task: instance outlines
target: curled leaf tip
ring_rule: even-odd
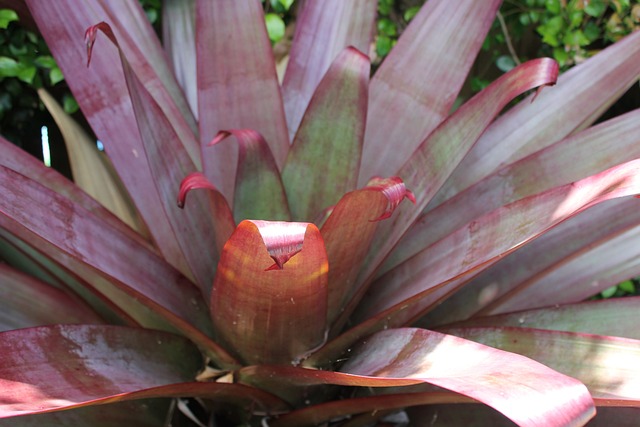
[[[270,257],[274,260],[274,264],[264,270],[266,271],[277,270],[282,270],[285,264],[294,256],[302,250],[303,243],[308,223],[274,221],[250,220],[258,229],[268,252]]]
[[[387,178],[374,177],[370,180],[365,188],[366,189],[381,191],[386,197],[388,201],[387,209],[385,211],[381,216],[370,221],[374,222],[389,218],[393,213],[396,208],[405,197],[414,204],[417,202],[414,194],[406,188],[404,183],[401,178],[396,176]]]
[[[236,138],[241,148],[251,144],[267,145],[266,141],[262,135],[258,132],[254,130],[250,129],[230,129],[226,130],[220,130],[209,144],[206,145],[212,146],[217,144],[224,140],[228,137],[232,135]]]
[[[91,60],[92,52],[96,37],[99,30],[103,32],[114,44],[114,45],[118,46],[117,40],[109,24],[103,21],[99,23],[91,26],[85,31],[85,41],[87,49],[87,67],[89,67]]]
[[[220,130],[212,140],[206,145],[208,146],[212,146],[217,144],[231,135],[231,132],[226,130]]]
[[[352,44],[345,49],[346,50],[350,51],[350,53],[355,54],[359,56],[367,61],[371,61],[370,60],[369,56],[354,46]]]
[[[193,189],[204,188],[215,190],[217,191],[217,188],[212,184],[209,181],[203,173],[199,172],[194,172],[183,179],[180,186],[177,203],[179,208],[184,208],[186,200],[187,193]]]
[[[555,86],[559,72],[559,64],[554,60],[550,58],[541,58],[541,60],[547,60],[547,70],[544,71],[550,76],[551,80],[550,82],[540,85],[536,90],[530,101],[532,103],[538,96],[545,87],[550,86]]]

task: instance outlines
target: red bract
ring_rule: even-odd
[[[486,425],[583,426],[596,414],[599,423],[629,423],[640,405],[640,344],[637,325],[638,298],[584,303],[585,299],[620,281],[640,273],[640,191],[640,114],[639,110],[590,126],[640,75],[640,33],[632,34],[559,77],[557,64],[549,58],[536,59],[517,66],[451,113],[452,108],[501,2],[428,0],[373,76],[367,55],[375,18],[376,0],[302,2],[287,70],[280,86],[259,0],[200,0],[166,3],[162,46],[136,0],[26,1],[78,102],[134,203],[132,229],[75,185],[0,138],[0,257],[0,314],[0,425],[235,425],[308,426],[375,422],[391,412],[405,410],[417,425],[424,416],[462,426],[470,420],[454,412],[460,407]],[[531,97],[502,113],[515,97],[543,87]]]

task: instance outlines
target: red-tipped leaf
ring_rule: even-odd
[[[502,165],[514,162],[590,125],[637,80],[640,73],[640,32],[630,35],[580,64],[572,68],[558,78],[557,85],[551,90],[544,90],[533,100],[533,95],[510,110],[492,124],[435,197],[430,207],[435,206],[493,172]]]
[[[481,46],[485,35],[490,29],[501,1],[496,0],[459,2],[453,9],[449,0],[429,0],[403,32],[396,45],[378,69],[371,82],[367,128],[359,184],[363,185],[374,175],[388,176],[398,174],[398,170],[420,144],[448,115]]]
[[[329,272],[329,312],[328,316],[330,324],[334,322],[355,290],[356,280],[373,237],[379,221],[388,218],[401,201],[407,196],[412,201],[412,193],[405,188],[401,180],[397,176],[385,179],[379,178],[371,181],[367,187],[348,193],[342,197],[331,213],[321,229],[325,243],[330,267]]]
[[[285,221],[290,220],[289,208],[279,171],[268,145],[262,135],[255,131],[248,129],[231,129],[220,131],[209,145],[213,147],[232,134],[238,143],[239,148],[234,200],[234,218],[237,223],[245,219],[264,219]]]
[[[196,0],[196,36],[198,111],[201,144],[203,149],[221,129],[251,129],[263,135],[268,144],[279,167],[283,165],[289,146],[284,110],[271,47],[267,34],[261,3],[250,0],[226,1],[222,3],[205,0]],[[236,148],[231,144],[222,144],[203,151],[204,173],[220,190],[232,206],[236,169]]]
[[[306,354],[322,344],[326,338],[327,290],[328,263],[323,241],[317,228],[313,224],[259,221],[243,221],[238,226],[224,247],[211,294],[211,315],[220,340],[235,351],[248,364],[279,363],[289,364],[304,358]]]

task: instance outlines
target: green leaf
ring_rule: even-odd
[[[343,194],[356,188],[366,120],[370,66],[368,58],[354,48],[347,48],[338,55],[320,83],[303,118],[286,161],[282,175],[293,220],[311,221],[325,209],[337,203]]]
[[[392,37],[397,35],[397,31],[396,24],[391,20],[387,18],[380,18],[377,23],[377,28],[379,33],[388,37]]]
[[[284,7],[284,9],[288,11],[291,7],[295,0],[278,0],[280,4]]]
[[[570,58],[570,54],[563,48],[565,47],[556,47],[554,48],[553,49],[553,55],[554,59],[558,62],[561,67],[565,66]]]
[[[64,80],[64,76],[61,70],[56,66],[50,70],[49,74],[49,78],[51,83],[51,85],[55,85],[60,82]],[[78,108],[77,102],[74,100],[74,105],[67,105],[65,102],[65,111],[69,114],[73,114]]]
[[[389,54],[393,46],[393,40],[387,36],[382,35],[376,38],[376,54],[380,57],[384,57]]]
[[[56,67],[57,67],[57,65],[53,57],[46,55],[48,56],[39,56],[34,59],[34,64],[39,67],[50,69]]]
[[[555,15],[559,15],[561,11],[561,1],[559,0],[546,0],[545,3],[545,7],[551,14]]]
[[[237,224],[245,219],[266,218],[272,220],[289,221],[290,217],[288,204],[281,177],[274,159],[264,138],[257,132],[250,130],[232,130],[221,130],[209,145],[215,145],[229,136],[234,136],[239,145],[238,165],[234,198],[235,202],[234,209],[234,218]]]
[[[293,141],[302,118],[317,87],[337,55],[350,45],[363,52],[369,52],[375,27],[376,0],[361,0],[344,2],[344,0],[326,0],[322,2],[306,2],[301,14],[297,19],[296,32],[292,45],[286,72],[282,86],[282,91],[288,126],[289,139]],[[318,44],[317,35],[322,35],[322,42]]]
[[[32,65],[22,64],[16,75],[16,77],[28,84],[32,84],[37,72],[37,68]]]
[[[580,29],[567,33],[563,38],[563,44],[571,46],[585,46],[589,44],[590,40],[586,37]]]
[[[70,115],[75,113],[78,111],[79,107],[74,97],[70,94],[67,94],[63,95],[63,109],[66,113]],[[55,70],[52,70],[52,74],[53,72]]]
[[[555,16],[543,24],[537,27],[538,33],[543,36],[542,41],[556,48],[559,44],[558,36],[562,31],[565,25],[564,19],[560,16]]]
[[[512,69],[516,66],[516,64],[511,56],[505,55],[501,55],[503,56],[498,57],[496,61],[496,65],[501,71],[506,72],[510,71]]]
[[[9,57],[4,56],[0,56],[0,77],[16,77],[22,66],[14,59]]]
[[[622,282],[617,286],[623,291],[631,294],[635,293],[636,290],[634,282],[632,280],[628,280],[623,282]]]
[[[600,294],[604,299],[610,298],[615,295],[615,294],[617,290],[617,286],[612,286],[602,291]]]
[[[267,30],[269,37],[272,43],[276,43],[281,40],[284,36],[285,32],[285,26],[284,22],[280,16],[276,14],[270,13],[265,15],[265,21]]]
[[[600,0],[590,0],[589,2],[585,3],[584,12],[589,15],[596,18],[600,17],[604,13],[607,8],[607,2]]]
[[[420,8],[420,6],[412,6],[414,7],[409,7],[404,13],[403,17],[406,22],[410,22],[413,18],[419,12]]]
[[[9,23],[20,20],[19,19],[17,14],[14,10],[8,9],[0,9],[0,29],[7,29],[9,25]]]
[[[580,28],[585,17],[584,14],[583,10],[575,10],[577,11],[570,12],[569,15],[569,29],[575,29]]]

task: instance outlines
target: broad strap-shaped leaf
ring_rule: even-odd
[[[513,427],[514,423],[492,408],[476,404],[448,404],[444,405],[427,405],[408,409],[407,413],[411,419],[419,419],[432,420],[429,426],[438,427],[468,427],[472,425],[499,427]],[[601,407],[601,399],[594,399],[597,407],[597,414],[585,426],[590,427],[635,427],[640,413],[640,408],[626,407]]]
[[[193,189],[204,189],[209,190],[203,197],[208,201],[210,209],[215,219],[212,224],[214,229],[214,241],[217,253],[221,253],[226,242],[231,235],[236,226],[233,217],[232,213],[226,200],[220,192],[206,177],[202,172],[193,172],[184,178],[181,183],[179,188],[177,204],[180,208],[191,209],[185,205],[187,196]],[[216,267],[211,265],[212,271]]]
[[[197,70],[196,72],[197,62],[195,38],[195,16],[196,0],[164,0],[162,7],[162,36],[163,46],[170,60],[174,74],[184,93],[191,111],[197,120],[198,104]]]
[[[366,317],[374,314],[464,274],[490,261],[506,254],[561,222],[593,205],[614,198],[640,193],[640,160],[634,160],[579,181],[552,189],[520,200],[500,208],[473,221],[428,248],[405,263],[378,279],[372,290],[371,297],[364,302]]]
[[[334,61],[315,91],[297,132],[285,164],[282,175],[293,219],[307,221],[313,219],[324,209],[337,203],[342,195],[356,188],[366,121],[370,66],[368,58],[358,50],[350,47],[342,51]]]
[[[174,95],[180,91],[171,91],[171,96],[167,90],[171,73],[155,72],[161,65],[148,66],[152,58],[162,58],[161,48],[147,19],[138,2],[130,0],[106,4],[93,0],[80,2],[65,0],[54,2],[29,1],[28,5],[51,51],[64,74],[69,85],[84,114],[99,139],[104,143],[106,151],[142,216],[163,256],[182,271],[189,271],[180,247],[172,232],[164,211],[158,208],[161,200],[154,185],[137,127],[124,77],[119,66],[118,52],[106,43],[100,53],[93,58],[91,70],[86,69],[86,48],[81,36],[89,26],[94,25],[107,17],[116,34],[127,34],[121,41],[121,46],[142,80],[180,133],[193,133],[193,118],[191,126],[183,114],[186,110],[176,106]],[[198,144],[185,147],[196,164],[200,164]],[[130,13],[110,13],[125,6]]]
[[[349,398],[327,402],[292,411],[279,417],[270,423],[270,427],[296,427],[304,425],[320,425],[343,417],[358,419],[352,415],[357,414],[385,415],[387,411],[419,405],[430,405],[453,403],[458,405],[462,402],[475,401],[467,397],[449,392],[413,392],[407,393],[387,394],[376,396]]]
[[[79,278],[77,274],[71,273],[73,261],[69,262],[64,266],[48,257],[45,253],[47,248],[41,248],[36,249],[20,239],[4,230],[0,232],[0,257],[9,265],[48,285],[84,302],[108,324],[138,327],[142,325],[160,330],[173,329],[168,326],[167,322],[153,317],[149,311],[143,306],[122,293],[117,293],[111,285],[101,286],[107,281],[96,274],[89,274],[90,278]],[[79,323],[94,323],[89,321]],[[107,286],[111,288],[104,291]],[[48,324],[57,322],[46,322]]]
[[[633,198],[624,198],[604,202],[560,224],[537,239],[496,263],[484,271],[436,307],[421,320],[421,324],[430,327],[466,319],[476,314],[497,299],[533,278],[541,277],[574,258],[578,254],[609,240],[637,226],[640,221],[640,212],[637,208],[638,199]],[[591,286],[580,285],[574,286],[559,282],[554,285],[554,292],[572,292],[576,295],[574,301],[583,299],[598,292],[598,285],[591,294]],[[595,263],[596,268],[601,263]]]
[[[16,270],[0,262],[0,307],[0,331],[10,330],[56,323],[92,323],[99,324],[104,322],[98,315],[79,299],[68,294],[50,285]]]
[[[150,24],[149,18],[139,2],[128,0],[123,1],[103,0],[98,0],[100,7],[104,9],[104,14],[92,23],[105,19],[114,28],[116,35],[122,33],[121,47],[130,59],[130,63],[155,100],[161,105],[163,110],[182,139],[186,142],[185,147],[192,156],[194,162],[199,165],[199,153],[191,141],[185,141],[184,137],[197,132],[197,124],[191,112],[184,94],[177,82],[171,66],[154,28]],[[157,78],[149,72],[154,71]]]
[[[124,53],[120,50],[122,64],[142,142],[154,182],[162,203],[157,207],[163,210],[171,225],[173,236],[178,242],[188,264],[190,275],[203,291],[205,295],[209,293],[215,270],[214,266],[219,258],[216,248],[209,239],[215,238],[215,228],[212,223],[212,213],[203,199],[197,197],[191,202],[188,210],[180,210],[175,203],[175,195],[182,179],[197,168],[180,142],[180,137],[160,107],[145,88],[131,67]],[[108,24],[100,23],[86,30],[89,49],[94,45],[98,31],[104,32],[108,39],[118,47],[118,42]],[[189,136],[195,142],[194,135]]]
[[[640,406],[640,369],[638,368],[640,359],[640,340],[558,331],[505,327],[501,328],[449,328],[445,332],[507,351],[518,353],[538,361],[549,367],[579,380],[586,385],[594,399],[609,400],[608,406]]]
[[[234,218],[237,223],[245,219],[263,219],[287,221],[291,219],[287,200],[279,171],[268,145],[261,134],[249,129],[232,129],[220,131],[209,145],[216,145],[232,134],[238,143],[239,147],[234,199]]]
[[[286,406],[268,393],[235,384],[205,383],[195,383],[196,375],[202,367],[202,357],[197,347],[183,337],[158,331],[102,325],[57,325],[11,331],[0,333],[0,352],[4,355],[0,361],[0,382],[3,392],[0,402],[0,418],[19,415],[32,414],[96,404],[152,397],[168,397],[181,396],[212,397],[219,401],[237,404],[271,404],[281,409]]]
[[[301,385],[326,384],[366,387],[395,387],[426,383],[447,389],[479,401],[496,409],[521,426],[551,426],[582,425],[595,414],[593,402],[585,386],[578,381],[527,358],[481,345],[449,335],[421,329],[403,328],[378,332],[353,351],[339,372],[306,369],[302,368],[263,366],[243,368],[239,373],[239,379],[245,378],[266,382],[288,378],[290,382]]]
[[[105,282],[97,284],[122,293],[148,309],[190,338],[222,366],[233,366],[235,361],[206,335],[211,329],[206,306],[198,289],[187,279],[154,252],[148,250],[135,239],[104,222],[88,211],[60,195],[4,167],[0,167],[0,189],[3,195],[0,199],[0,225],[9,232],[42,251],[49,257],[64,266],[68,266],[76,275],[90,283],[99,277]]]
[[[358,292],[345,312],[345,317],[355,308],[368,286],[376,270],[401,237],[414,221],[440,186],[488,125],[509,101],[524,91],[540,86],[554,83],[558,72],[558,66],[555,61],[543,58],[522,64],[501,77],[461,107],[445,121],[425,140],[401,169],[398,174],[415,195],[417,201],[415,206],[403,205],[399,206],[394,220],[382,223],[373,242],[367,262],[368,268],[362,272]]]
[[[576,332],[636,339],[640,339],[640,330],[637,326],[638,307],[640,306],[640,297],[626,297],[584,302],[498,315],[477,317],[451,326],[456,328],[475,327],[517,327]]]
[[[320,81],[338,54],[346,47],[352,46],[362,52],[368,52],[374,32],[375,19],[377,4],[376,0],[353,0],[346,2],[342,0],[327,0],[323,2],[306,2],[296,21],[296,29],[288,63],[282,86],[282,90],[290,140],[293,141],[308,104]]]
[[[563,304],[581,301],[623,281],[640,274],[640,220],[633,229],[626,231],[603,242],[599,242],[593,247],[586,248],[573,254],[571,258],[558,261],[552,268],[537,275],[524,282],[520,283],[509,292],[496,299],[482,310],[482,314],[495,313],[541,307],[554,304]],[[555,296],[550,299],[550,292]]]
[[[398,177],[374,180],[365,188],[345,194],[334,208],[320,230],[325,242],[330,268],[329,273],[329,324],[332,325],[355,290],[356,280],[373,237],[379,221],[390,216],[397,205],[406,197],[415,202],[413,195],[404,185]]]
[[[319,231],[313,224],[258,221],[243,221],[238,226],[225,246],[218,266],[211,296],[211,315],[220,341],[225,344],[249,364],[272,363],[288,364],[298,361],[315,348],[323,344],[326,338],[327,292],[328,263],[323,241]]]
[[[640,109],[639,109],[578,133],[502,168],[421,216],[411,227],[386,261],[379,274],[388,270],[444,237],[470,221],[492,210],[524,197],[561,185],[578,180],[624,162],[640,157],[640,146],[637,135],[640,134]]]
[[[222,1],[196,0],[196,46],[197,62],[198,112],[200,131],[200,142],[204,148],[221,129],[253,129],[264,136],[279,167],[283,165],[289,146],[284,110],[271,47],[266,30],[261,4],[254,0],[226,0]],[[236,149],[230,144],[223,144],[203,151],[204,173],[211,182],[217,186],[232,206],[236,166]]]
[[[371,82],[367,127],[359,185],[364,185],[373,175],[387,176],[398,174],[398,170],[420,144],[447,116],[463,84],[494,18],[500,2],[496,0],[458,2],[454,5],[449,0],[430,0],[422,8],[402,34],[397,44],[379,68]]]
[[[310,358],[316,363],[336,357],[359,339],[381,329],[411,324],[440,302],[441,298],[459,289],[473,275],[537,237],[561,222],[592,206],[607,200],[640,192],[640,160],[635,160],[574,183],[563,186],[520,200],[496,210],[473,221],[386,274],[377,279],[354,316],[357,326],[331,341]]]
[[[48,188],[72,200],[79,205],[90,211],[112,226],[130,234],[133,237],[137,238],[140,243],[147,245],[150,250],[155,250],[147,240],[135,233],[131,233],[127,226],[99,203],[89,196],[65,177],[52,168],[45,167],[43,163],[5,139],[0,136],[0,165],[4,166],[34,180]]]
[[[86,133],[75,120],[68,115],[57,102],[44,88],[40,88],[37,93],[43,103],[56,122],[64,140],[74,180],[76,184],[127,224],[138,232],[147,232],[133,203],[108,159],[105,155],[98,150],[95,142]]]
[[[640,74],[640,34],[636,33],[630,35],[580,64],[572,68],[558,78],[557,85],[552,89],[544,89],[533,101],[533,96],[521,102],[498,119],[490,126],[436,196],[430,206],[435,206],[493,172],[501,165],[512,163],[561,139],[590,125],[633,84],[637,81]]]
[[[72,410],[51,412],[0,419],[0,427],[38,427],[45,426],[68,427],[84,426],[101,427],[120,427],[124,425],[133,425],[141,427],[155,427],[166,422],[171,406],[171,398],[162,399],[157,398],[155,399],[143,399],[132,401],[125,401],[104,405],[95,405],[76,408]]]

